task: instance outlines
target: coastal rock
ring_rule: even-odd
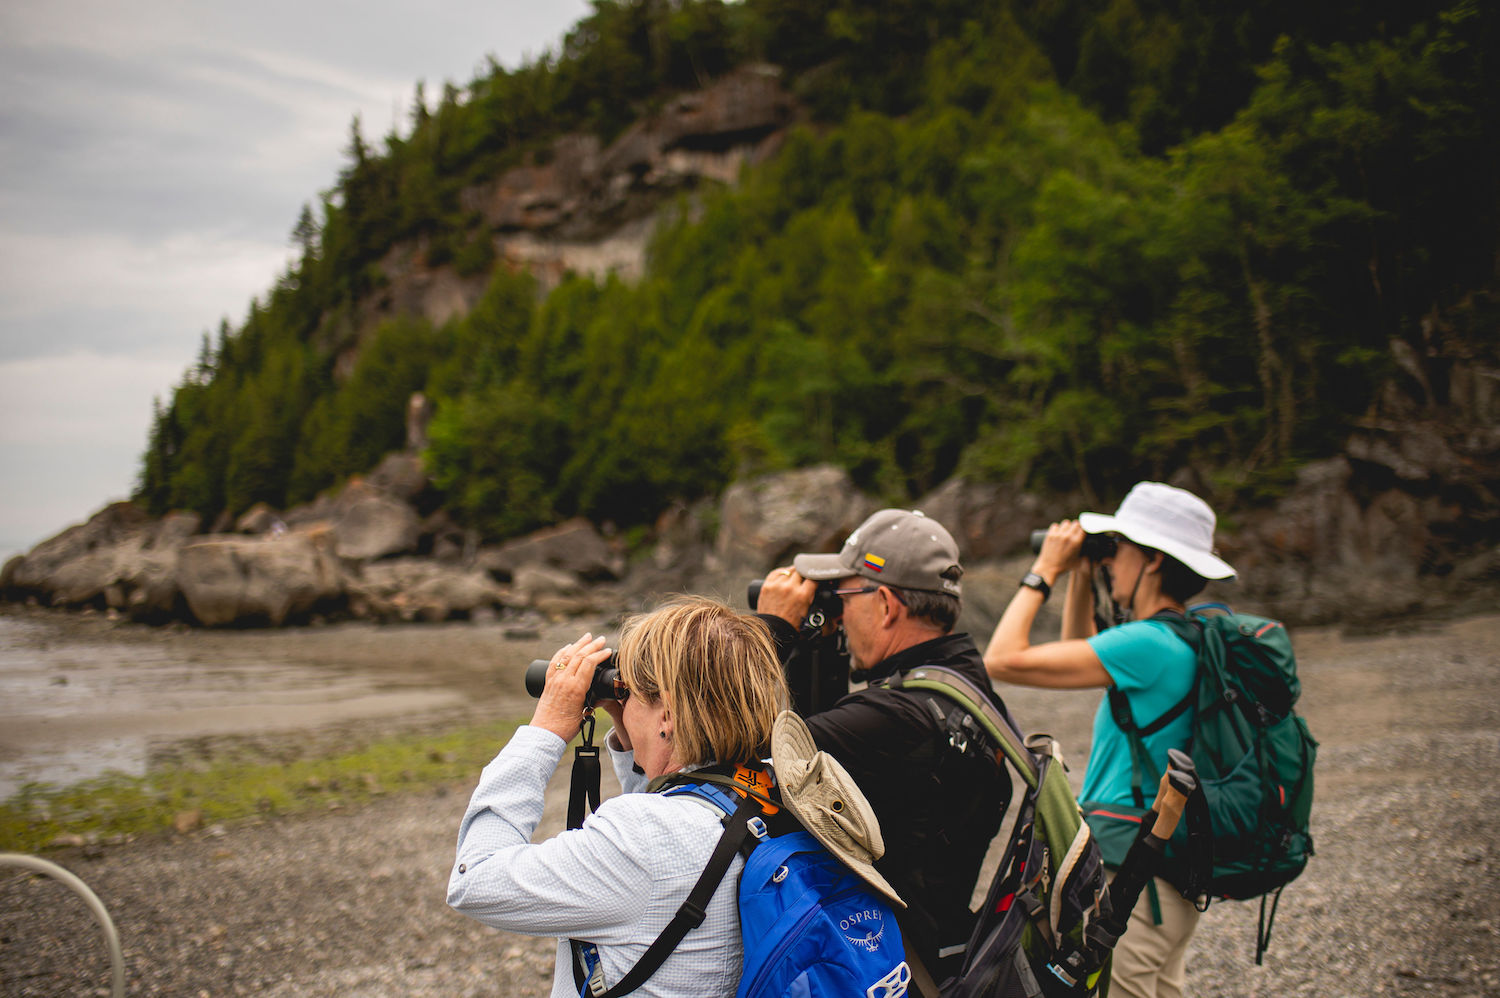
[[[337,517],[333,524],[335,539],[335,552],[339,557],[354,560],[369,560],[416,551],[420,535],[420,521],[415,510],[408,504],[371,486],[351,486],[339,500]]]
[[[502,607],[505,601],[505,592],[480,570],[466,570],[420,558],[399,558],[365,565],[346,585],[350,609],[355,616],[385,620],[420,620],[432,622],[458,618],[469,618],[482,609]]]
[[[729,486],[720,504],[720,525],[715,551],[726,570],[762,574],[777,565],[786,563],[797,552],[836,551],[846,536],[878,506],[858,490],[844,470],[827,465],[761,477]]]
[[[336,558],[309,533],[293,533],[277,538],[251,538],[211,535],[182,546],[178,558],[178,581],[191,614],[204,626],[222,626],[239,623],[267,623],[275,627],[323,605],[341,600],[344,594],[342,579]]]
[[[266,502],[258,502],[252,506],[235,521],[234,532],[244,534],[263,534],[278,529],[285,529],[285,525],[275,510]]]
[[[1029,493],[1021,493],[1002,485],[972,482],[955,477],[924,497],[912,506],[944,525],[954,537],[964,563],[1009,556],[1025,550],[1032,530],[1041,528],[1067,513],[1056,503],[1057,509],[1047,510],[1039,497]]]
[[[549,565],[530,563],[518,568],[513,580],[513,589],[518,599],[525,603],[533,603],[537,597],[556,596],[576,596],[585,589],[582,580],[574,573]]]
[[[394,452],[387,455],[366,478],[367,484],[391,497],[401,501],[414,504],[431,485],[425,471],[420,454],[407,452]],[[430,404],[425,401],[417,402],[419,395],[413,397],[412,405],[430,412]],[[421,431],[425,435],[425,422]]]
[[[117,502],[106,506],[83,523],[72,526],[39,544],[18,561],[8,562],[5,587],[23,592],[51,596],[61,589],[66,589],[70,597],[53,601],[62,603],[86,602],[101,593],[108,580],[103,578],[113,565],[108,552],[118,544],[147,529],[153,522],[147,513],[131,502]],[[95,575],[99,577],[96,585],[87,581]],[[79,567],[85,562],[90,563],[87,569]]]
[[[178,594],[175,577],[178,548],[200,527],[201,517],[192,513],[173,512],[155,522],[131,503],[116,503],[104,508],[83,524],[71,527],[7,564],[0,588],[11,598],[36,597],[54,606],[94,606],[126,611],[138,619],[159,619],[174,612]]]
[[[624,572],[624,560],[586,519],[575,518],[556,526],[539,530],[522,538],[479,552],[477,564],[500,579],[514,578],[520,569],[532,566],[555,568],[584,580],[597,581],[618,579]]]

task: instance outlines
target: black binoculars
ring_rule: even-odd
[[[1080,551],[1080,556],[1096,564],[1102,560],[1115,554],[1117,547],[1117,539],[1111,534],[1085,534]],[[1035,553],[1040,551],[1048,532],[1046,528],[1031,531],[1030,538],[1030,549]]]
[[[821,630],[827,622],[838,619],[843,613],[842,599],[837,595],[835,582],[831,580],[819,582],[812,602],[801,627],[810,634]],[[763,584],[763,580],[756,580],[749,583],[747,589],[747,603],[752,612],[758,609],[759,597]]]
[[[799,641],[782,664],[795,710],[804,715],[828,709],[849,691],[850,659],[842,632],[837,629],[825,634],[825,626],[842,615],[842,602],[832,581],[819,582],[812,604],[799,629]],[[620,677],[618,657],[616,652],[597,666],[585,699],[585,707],[592,707],[600,701],[624,701],[630,694]],[[541,697],[551,661],[538,658],[529,664],[524,677],[526,692],[533,697]],[[761,579],[748,584],[747,601],[752,611],[757,608],[762,586]]]
[[[585,698],[585,707],[591,707],[599,701],[609,700],[624,701],[628,696],[628,689],[621,680],[617,652],[596,666],[594,675]],[[531,662],[525,673],[525,687],[528,694],[538,699],[543,691],[547,672],[550,667],[550,660],[538,659]]]

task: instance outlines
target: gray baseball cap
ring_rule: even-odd
[[[956,542],[941,524],[918,511],[886,509],[875,513],[851,533],[838,554],[798,554],[792,562],[803,578],[819,581],[858,575],[892,587],[938,592],[961,597],[960,579],[962,574]]]

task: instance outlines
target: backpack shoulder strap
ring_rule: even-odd
[[[1145,807],[1145,789],[1156,784],[1160,777],[1144,745],[1144,738],[1161,730],[1195,706],[1199,693],[1199,681],[1197,675],[1184,696],[1170,708],[1147,724],[1137,725],[1127,694],[1116,685],[1109,686],[1106,692],[1112,721],[1126,736],[1130,746],[1132,761],[1132,797],[1136,807]],[[1192,617],[1173,610],[1162,610],[1148,619],[1164,623],[1192,649],[1201,669],[1202,651],[1204,643],[1202,623]]]
[[[741,765],[719,764],[687,772],[679,772],[659,777],[648,785],[648,791],[669,794],[692,793],[706,800],[716,800],[726,815],[733,812],[742,798],[751,797],[759,801],[766,816],[780,812],[779,797],[773,772],[769,767],[754,768]]]
[[[955,670],[943,666],[929,665],[911,669],[901,677],[892,677],[891,687],[913,691],[926,691],[938,694],[958,705],[977,722],[1030,787],[1036,788],[1039,778],[1039,770],[1032,752],[1010,718],[996,707],[990,697],[967,677]]]
[[[1023,736],[1008,713],[996,706],[993,699],[962,673],[942,666],[924,666],[907,672],[902,680],[903,688],[929,691],[952,699],[977,719],[999,747],[996,751],[997,765],[1004,766],[1002,759],[1008,760],[1027,786],[1027,793],[1034,799],[1036,820],[1052,854],[1060,860],[1069,854],[1084,824],[1076,798],[1068,782],[1062,765],[1060,748],[1050,736],[1038,734],[1029,739]]]
[[[672,919],[625,976],[598,998],[614,998],[633,992],[649,979],[689,932],[704,922],[708,905],[726,874],[735,856],[753,835],[764,834],[764,824],[756,833],[756,824],[762,810],[759,798],[747,794],[735,804],[730,795],[706,781],[695,786],[689,777],[677,785],[685,793],[692,793],[721,807],[723,803],[734,803],[734,809],[724,820],[725,828],[703,872]],[[570,940],[573,949],[575,982],[582,990],[597,957],[592,945]]]

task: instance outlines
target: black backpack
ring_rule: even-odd
[[[1108,693],[1113,720],[1130,738],[1135,809],[1084,802],[1085,813],[1111,866],[1118,863],[1137,834],[1145,793],[1159,779],[1142,740],[1186,711],[1193,710],[1192,739],[1188,749],[1197,766],[1202,790],[1190,800],[1186,818],[1169,846],[1164,876],[1203,909],[1211,898],[1240,899],[1262,898],[1256,953],[1257,965],[1263,960],[1282,887],[1300,875],[1314,851],[1310,823],[1317,743],[1293,708],[1300,694],[1295,657],[1285,628],[1279,621],[1233,612],[1221,603],[1192,606],[1187,615],[1168,612],[1156,616],[1194,649],[1199,663],[1196,683],[1183,700],[1150,724],[1135,725],[1126,695],[1113,686]],[[1273,898],[1268,919],[1265,897]]]
[[[1088,931],[1108,914],[1104,861],[1066,778],[1057,743],[1044,734],[1024,739],[1013,720],[963,674],[937,665],[911,669],[899,681],[900,689],[930,691],[958,704],[996,746],[996,762],[1019,773],[1024,786],[1010,838],[971,935],[959,974],[940,985],[942,998],[996,998],[1047,994],[1094,995],[1108,982],[1108,961],[1081,974],[1066,961],[1096,941]]]

